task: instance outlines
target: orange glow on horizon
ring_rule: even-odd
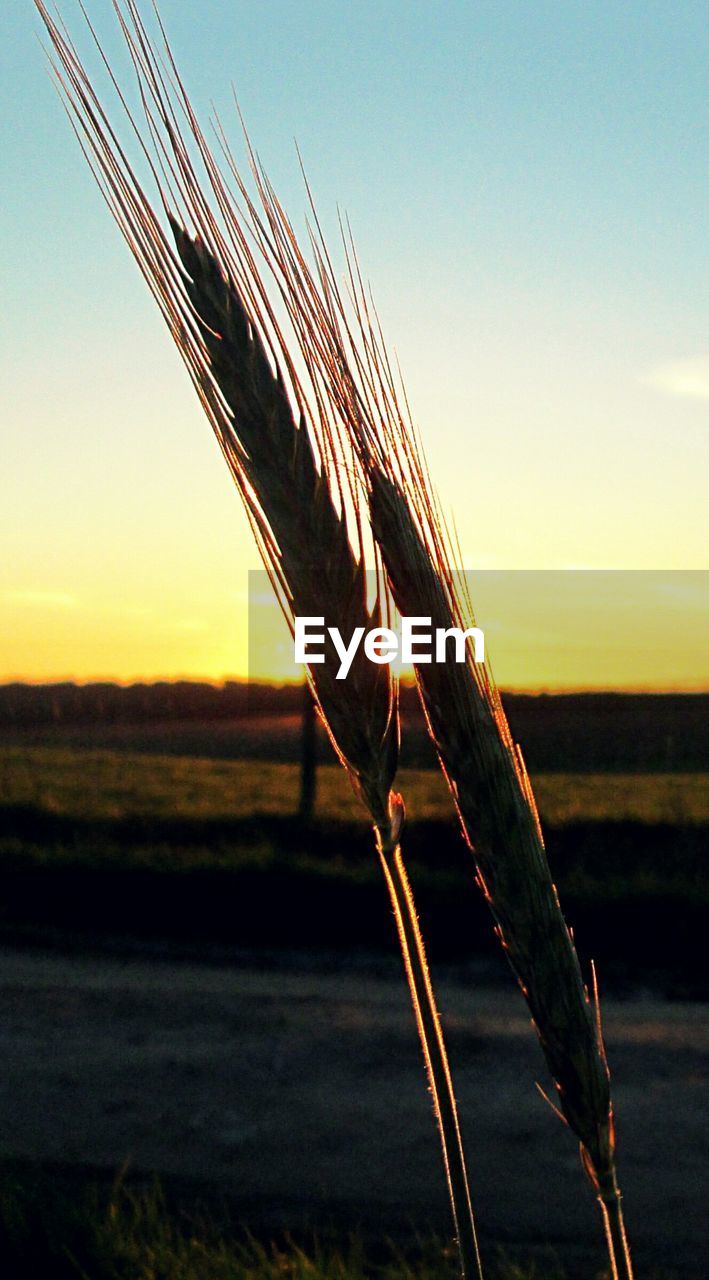
[[[548,572],[477,573],[472,593],[495,679],[503,690],[529,693],[603,691],[683,693],[709,691],[709,572]],[[260,589],[261,573],[251,574],[259,589],[237,591],[225,597],[220,572],[186,603],[177,582],[168,582],[160,598],[149,592],[118,605],[100,596],[94,607],[60,591],[12,591],[0,596],[0,683],[140,683],[196,681],[217,685],[233,680],[278,684],[302,681],[302,669],[294,665],[290,634],[271,593]]]

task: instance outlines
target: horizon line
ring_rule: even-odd
[[[28,688],[48,688],[70,685],[85,688],[94,685],[108,685],[123,689],[140,686],[191,684],[223,689],[231,685],[246,687],[280,689],[300,688],[304,683],[304,679],[281,679],[251,678],[243,675],[228,675],[218,678],[194,675],[142,676],[124,678],[98,675],[85,677],[71,675],[46,678],[12,675],[0,676],[0,689],[18,685]],[[589,694],[641,694],[657,696],[680,695],[709,696],[709,681],[690,683],[685,681],[666,684],[640,684],[594,683],[561,685],[531,684],[499,685],[500,693],[507,695],[554,696]],[[403,688],[416,688],[416,682],[411,676],[398,681]]]

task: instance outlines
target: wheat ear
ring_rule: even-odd
[[[593,1002],[584,984],[575,945],[565,922],[549,869],[532,789],[520,749],[513,741],[498,691],[488,670],[475,664],[469,652],[467,662],[418,665],[416,678],[429,729],[457,808],[464,837],[476,857],[477,879],[495,918],[497,934],[527,1001],[558,1096],[558,1113],[579,1139],[583,1166],[598,1195],[613,1278],[633,1279],[616,1170],[614,1122],[595,975]],[[270,208],[272,230],[291,251],[283,272],[283,289],[299,319],[303,346],[336,410],[360,463],[369,502],[371,524],[399,613],[430,618],[434,629],[469,626],[473,612],[466,600],[461,607],[448,536],[441,520],[404,395],[403,406],[373,305],[363,286],[351,237],[345,233],[351,307],[343,301],[317,223],[313,240],[318,267],[315,279],[297,249],[294,232],[267,185],[263,202]]]
[[[211,377],[217,385],[231,416],[231,432],[238,438],[238,466],[248,484],[262,537],[274,540],[269,569],[280,576],[287,590],[292,616],[324,616],[325,627],[337,625],[347,633],[359,626],[367,628],[380,624],[380,608],[367,609],[365,569],[350,545],[345,519],[335,507],[326,477],[318,470],[312,443],[303,421],[297,426],[280,373],[272,369],[266,350],[237,293],[203,242],[191,239],[173,219],[172,228],[185,273],[184,287],[201,327]],[[397,763],[397,727],[393,687],[386,668],[373,666],[359,651],[345,681],[336,680],[339,660],[331,645],[325,645],[325,662],[310,670],[317,701],[331,737],[378,829],[387,831],[389,820],[389,798]]]
[[[178,251],[189,277],[185,285],[202,323],[214,377],[239,426],[239,438],[249,454],[248,474],[270,530],[278,533],[281,571],[290,588],[294,614],[323,615],[348,633],[359,625],[372,625],[364,600],[361,562],[355,561],[340,517],[334,511],[327,486],[315,470],[312,453],[300,443],[306,433],[288,420],[282,389],[238,310],[238,301],[205,252],[174,225]],[[379,853],[392,906],[439,1129],[463,1275],[481,1274],[464,1157],[451,1078],[414,901],[399,845],[404,813],[401,797],[391,791],[396,765],[396,740],[384,693],[390,687],[382,667],[376,668],[364,657],[353,665],[353,683],[336,681],[337,659],[327,658],[311,677],[324,723],[374,821]],[[246,360],[237,356],[239,343],[247,343]],[[279,474],[283,457],[290,463],[285,476]]]
[[[326,488],[315,472],[312,455],[299,444],[304,432],[289,422],[279,383],[274,386],[269,366],[239,314],[237,300],[222,277],[218,278],[205,250],[173,226],[178,250],[189,277],[185,285],[204,327],[212,372],[239,425],[239,436],[249,455],[249,476],[271,530],[280,530],[281,569],[291,589],[294,613],[311,616],[327,608],[326,621],[339,622],[346,635],[363,622],[361,563],[356,563]],[[382,740],[368,731],[378,720],[366,714],[367,705],[374,705],[384,669],[363,658],[355,666],[353,683],[342,696],[342,683],[335,680],[336,663],[326,662],[312,677],[324,721],[374,820],[381,863],[395,918],[401,950],[442,1143],[443,1157],[464,1276],[481,1274],[467,1175],[451,1075],[415,905],[400,847],[403,807],[402,798],[389,792],[396,765],[395,744],[388,725],[389,741],[382,752]],[[292,464],[285,478],[274,472],[274,458],[284,455]],[[246,361],[252,376],[244,377],[244,362],[236,353],[240,341],[251,345]]]
[[[147,124],[147,140],[127,113],[150,167],[177,250],[176,258],[163,226],[125,156],[66,32],[59,29],[40,0],[35,0],[55,50],[54,68],[72,124],[105,198],[172,333],[245,504],[265,564],[286,617],[319,616],[346,631],[376,625],[381,618],[381,599],[368,609],[357,489],[350,488],[359,553],[352,551],[345,514],[345,498],[333,431],[316,380],[308,392],[297,372],[250,247],[247,232],[268,251],[264,228],[250,203],[251,227],[245,226],[198,126],[166,43],[171,91],[134,3],[115,4],[137,76]],[[395,916],[405,968],[438,1123],[463,1277],[482,1276],[464,1157],[448,1063],[413,900],[399,845],[404,802],[391,790],[398,758],[398,721],[395,690],[387,668],[370,663],[360,651],[345,682],[336,680],[339,659],[328,645],[324,662],[308,672],[322,722],[374,822],[380,859]],[[183,119],[208,177],[204,191],[179,127]],[[276,247],[272,260],[283,269]]]
[[[499,695],[486,669],[480,670],[469,653],[467,663],[418,665],[416,675],[427,722],[458,810],[464,836],[475,857],[479,884],[495,918],[497,935],[526,998],[558,1096],[558,1110],[579,1140],[583,1165],[596,1191],[601,1209],[612,1276],[632,1280],[632,1269],[616,1172],[615,1135],[609,1073],[603,1042],[597,988],[592,1002],[583,981],[579,961],[551,876],[529,778],[520,751],[512,739]],[[433,628],[463,625],[448,559],[442,559],[440,528],[434,525],[428,543],[399,482],[374,463],[368,471],[372,523],[399,610],[431,617]],[[429,510],[429,501],[419,493],[416,502],[419,512]]]

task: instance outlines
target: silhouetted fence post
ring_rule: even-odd
[[[301,760],[299,816],[303,822],[308,823],[313,819],[316,793],[317,718],[315,704],[307,680],[303,685],[303,692],[301,726]]]

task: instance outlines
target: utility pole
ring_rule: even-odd
[[[313,818],[316,794],[317,740],[317,714],[313,697],[308,683],[306,679],[302,687],[303,693],[301,723],[301,755],[299,816],[302,822],[309,824]]]

